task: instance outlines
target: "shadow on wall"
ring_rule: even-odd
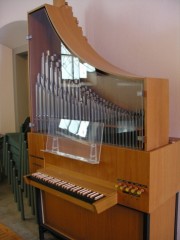
[[[17,21],[8,24],[0,28],[0,44],[1,44],[8,47],[9,48],[14,49],[21,46],[25,45],[27,42],[26,43],[27,27],[27,21]]]

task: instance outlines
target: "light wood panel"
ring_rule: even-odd
[[[179,190],[179,175],[180,163],[179,159],[180,149],[180,141],[177,141],[172,144],[169,144],[165,146],[149,152],[127,150],[119,149],[118,162],[117,166],[118,172],[118,178],[123,179],[130,182],[142,184],[147,186],[143,194],[139,197],[135,197],[129,194],[124,193],[121,191],[119,191],[118,202],[122,204],[148,213],[152,212],[163,204],[169,199],[176,194]]]
[[[53,5],[57,7],[59,7],[65,4],[65,0],[53,0]]]
[[[175,196],[174,196],[168,200],[153,212],[151,213],[150,218],[150,240],[174,240],[174,233],[175,213]]]
[[[128,185],[135,185],[137,184],[146,186],[145,190],[141,196],[136,196],[126,193],[125,193],[120,190],[118,190],[118,203],[145,212],[149,213],[149,200],[150,190],[149,186],[150,178],[150,157],[149,152],[126,149],[122,149],[120,148],[118,149],[117,170],[117,179],[125,180]]]
[[[50,166],[54,165],[54,166],[63,168],[72,171],[84,174],[85,175],[95,177],[100,180],[100,179],[115,183],[117,178],[117,148],[112,146],[104,145],[102,148],[101,156],[101,160],[99,164],[90,164],[86,162],[81,161],[68,158],[46,152],[44,153],[45,163],[45,168],[47,168]],[[70,148],[74,146],[69,146]],[[78,150],[81,151],[81,149]]]
[[[29,165],[30,173],[34,173],[35,172],[39,169],[43,168],[44,166],[44,159],[39,158],[35,157],[29,156]]]
[[[29,165],[30,173],[36,172],[39,169],[44,167],[44,152],[46,141],[46,135],[35,133],[29,132],[28,135],[28,147],[29,161]]]
[[[170,144],[163,148],[156,150],[150,152],[150,167],[149,171],[150,175],[150,181],[149,186],[150,190],[149,201],[149,211],[151,212],[155,209],[163,204],[164,204],[164,202],[172,197],[178,192],[179,188],[179,170],[180,162],[179,158],[180,150],[180,141],[176,141],[176,143]]]
[[[145,122],[145,150],[149,151],[158,147],[168,144],[169,134],[169,84],[167,79],[163,79],[147,78],[144,81],[144,86],[145,96],[144,100]]]
[[[126,181],[129,185],[134,184],[145,185],[145,192],[140,196],[134,196],[118,190],[118,202],[123,205],[129,207],[145,212],[149,213],[153,211],[170,198],[179,190],[179,179],[180,163],[179,159],[180,151],[180,141],[176,140],[174,143],[152,151],[142,151],[116,147],[108,145],[103,145],[102,147],[100,164],[92,164],[64,157],[47,152],[43,153],[45,164],[45,169],[49,169],[54,165],[56,169],[61,168],[65,171],[71,171],[72,175],[81,174],[86,178],[88,177],[94,177],[97,182],[108,181],[115,188],[118,179]],[[39,149],[43,149],[44,145],[45,137],[41,134],[30,133],[31,138],[30,151],[32,157],[35,154],[42,154],[42,152],[36,150],[39,143]],[[33,140],[37,134],[37,140]],[[30,169],[34,169],[33,165]]]
[[[53,196],[53,195],[43,192],[44,206],[44,220],[46,225],[52,227],[58,232],[73,239],[84,240],[97,240],[101,239],[106,240],[115,240],[119,239],[124,240],[143,240],[143,213],[136,211],[117,205],[104,212],[100,214],[95,214],[82,208],[63,200]]]
[[[151,235],[150,239],[152,240],[157,239],[162,236],[173,236],[174,232],[172,227],[174,223],[173,216],[173,205],[168,207],[169,211],[161,211],[161,207],[173,197],[179,188],[179,175],[180,163],[179,159],[180,143],[179,139],[174,139],[172,143],[158,149],[148,152],[115,147],[103,144],[100,164],[96,165],[93,165],[59,156],[49,153],[44,153],[45,161],[45,169],[51,168],[53,164],[58,174],[58,168],[61,167],[66,171],[68,169],[74,172],[75,176],[78,173],[85,175],[81,179],[91,176],[95,177],[96,181],[102,183],[105,179],[113,186],[118,178],[133,182],[139,183],[147,186],[147,191],[140,197],[135,197],[118,191],[118,202],[123,205],[146,212],[150,212],[150,217],[152,213],[152,217],[150,225],[152,225]],[[30,133],[30,153],[39,155],[39,151],[37,151],[36,147],[44,148],[45,141],[46,137],[41,134]],[[58,201],[66,201],[72,204],[73,208],[75,208],[76,214],[80,214],[79,209],[87,209],[93,211],[94,207],[85,204],[77,200],[69,200],[70,197],[58,195]],[[49,214],[53,213],[51,207],[47,212],[48,217],[47,224],[52,228],[63,233],[67,234],[68,230],[64,232],[60,226],[56,226],[57,222],[55,224],[49,220]],[[54,190],[44,187],[38,185],[34,185],[34,186],[43,190],[56,198],[57,196],[57,191],[52,191]],[[157,231],[155,227],[159,218],[164,227],[158,231]],[[101,234],[97,228],[97,234]],[[114,219],[113,213],[111,221]],[[74,174],[68,174],[71,176]],[[94,223],[88,223],[91,225]],[[67,220],[69,222],[68,217]]]
[[[42,150],[45,150],[46,142],[46,135],[42,134],[34,133],[30,132],[29,134],[28,132],[28,147],[29,155],[32,156],[40,158],[42,158],[43,160],[44,156],[44,151]]]

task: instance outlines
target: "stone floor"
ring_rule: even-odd
[[[4,224],[9,227],[25,240],[39,240],[38,227],[35,216],[33,215],[30,206],[29,208],[28,202],[26,198],[24,199],[25,205],[25,221],[21,220],[20,212],[17,209],[17,203],[14,202],[14,197],[11,191],[11,189],[6,180],[4,180],[0,182],[0,223]],[[45,235],[45,240],[55,240],[56,238],[47,232]]]

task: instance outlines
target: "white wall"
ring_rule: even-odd
[[[14,100],[13,79],[13,75],[12,54],[12,50],[0,44],[0,133],[13,132],[15,131],[15,119],[14,104]]]
[[[68,0],[69,5],[73,7],[74,14],[78,19],[80,24],[83,28],[84,32],[92,46],[103,56],[113,64],[129,72],[143,76],[168,78],[170,85],[170,135],[173,136],[180,137],[180,109],[179,105],[180,101],[180,0],[153,0],[149,1],[141,0],[114,0],[110,1],[106,0],[87,0],[83,1],[79,0]]]
[[[10,0],[0,0],[0,28],[5,25],[9,23],[21,20],[27,20],[27,12],[28,12],[46,3],[52,4],[53,0],[18,0],[14,1]]]

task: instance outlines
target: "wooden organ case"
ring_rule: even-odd
[[[174,238],[176,194],[180,188],[180,162],[178,158],[180,154],[180,143],[178,139],[169,139],[168,132],[169,125],[168,80],[133,76],[112,65],[98,55],[88,43],[86,38],[82,35],[82,31],[73,15],[72,9],[62,0],[56,6],[46,5],[34,10],[28,14],[29,30],[29,67],[31,114],[31,132],[28,137],[30,174],[24,178],[26,183],[35,187],[37,191],[37,203],[40,239],[44,239],[44,231],[48,230],[65,239],[108,240],[112,239],[129,240],[170,240]]]

